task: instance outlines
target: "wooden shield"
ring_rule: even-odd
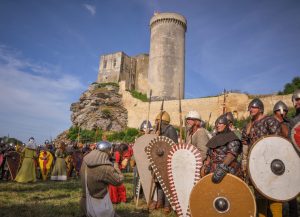
[[[300,191],[300,159],[292,144],[287,139],[277,136],[268,136],[257,141],[252,147],[249,154],[248,170],[250,178],[254,186],[262,195],[271,200],[280,201],[287,201],[292,199],[298,195]]]
[[[154,134],[145,134],[137,139],[133,147],[133,153],[141,182],[142,184],[144,195],[147,202],[148,203],[150,193],[151,189],[150,189],[152,178],[151,172],[149,169],[150,163],[147,157],[145,150],[146,147],[151,141],[152,140],[158,136]]]
[[[10,153],[9,151],[7,156],[6,160],[7,158],[7,163],[12,180],[14,180],[17,174],[20,164],[21,158],[20,159],[20,154],[18,152],[14,151],[10,151]]]
[[[175,145],[174,141],[164,136],[160,136],[155,138],[154,138],[146,148],[146,153],[156,177],[160,184],[165,194],[174,210],[176,209],[175,205],[173,202],[171,192],[171,187],[168,176],[168,170],[167,166],[168,160],[168,155],[172,149],[172,146]]]
[[[171,190],[171,195],[173,202],[175,206],[175,210],[178,216],[190,216],[189,205],[189,197],[193,187],[200,178],[200,169],[202,165],[201,156],[200,151],[194,146],[190,144],[179,144],[173,145],[168,157],[168,174]]]
[[[300,122],[299,122],[292,128],[291,133],[291,139],[294,146],[297,150],[299,153],[300,151]]]
[[[237,177],[230,174],[227,174],[224,178],[219,184],[215,184],[211,181],[212,177],[212,174],[209,174],[201,179],[194,187],[191,192],[189,201],[191,214],[193,217],[256,217],[256,207],[255,198],[247,184]]]

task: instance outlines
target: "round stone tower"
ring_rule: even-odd
[[[175,13],[154,13],[154,15],[150,21],[150,28],[151,32],[150,47],[149,62],[148,79],[149,89],[152,89],[152,95],[154,100],[165,99],[178,99],[179,91],[179,82],[180,84],[180,88],[181,98],[184,98],[185,67],[185,34],[187,27],[187,21],[182,15]]]

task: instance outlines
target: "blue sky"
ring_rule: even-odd
[[[88,85],[96,80],[100,55],[119,51],[123,51],[129,55],[136,55],[140,53],[148,53],[150,37],[149,22],[154,12],[176,12],[186,16],[188,23],[188,29],[186,35],[186,71],[185,94],[186,98],[202,97],[219,94],[224,88],[255,94],[273,93],[283,89],[284,84],[291,81],[293,77],[300,75],[300,0],[244,0],[101,0],[95,1],[89,0],[0,0],[0,136],[9,135],[25,141],[33,135],[39,143],[56,135],[71,126],[69,104],[78,100],[81,93],[86,90]]]

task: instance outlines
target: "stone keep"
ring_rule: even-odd
[[[184,98],[185,53],[185,34],[187,27],[187,21],[183,16],[175,13],[155,13],[150,22],[150,29],[151,33],[149,62],[148,81],[149,89],[152,89],[152,95],[154,100],[165,99],[178,99],[179,92],[178,88],[179,82],[181,86],[180,90],[181,98]]]

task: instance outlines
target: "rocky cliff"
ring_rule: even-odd
[[[104,84],[92,83],[88,88],[80,97],[78,102],[72,103],[70,109],[72,113],[71,116],[71,120],[73,125],[84,129],[90,130],[98,128],[102,129],[104,131],[120,131],[127,127],[128,115],[127,110],[123,107],[122,100],[122,95],[119,94],[119,85],[112,83],[108,83]]]

